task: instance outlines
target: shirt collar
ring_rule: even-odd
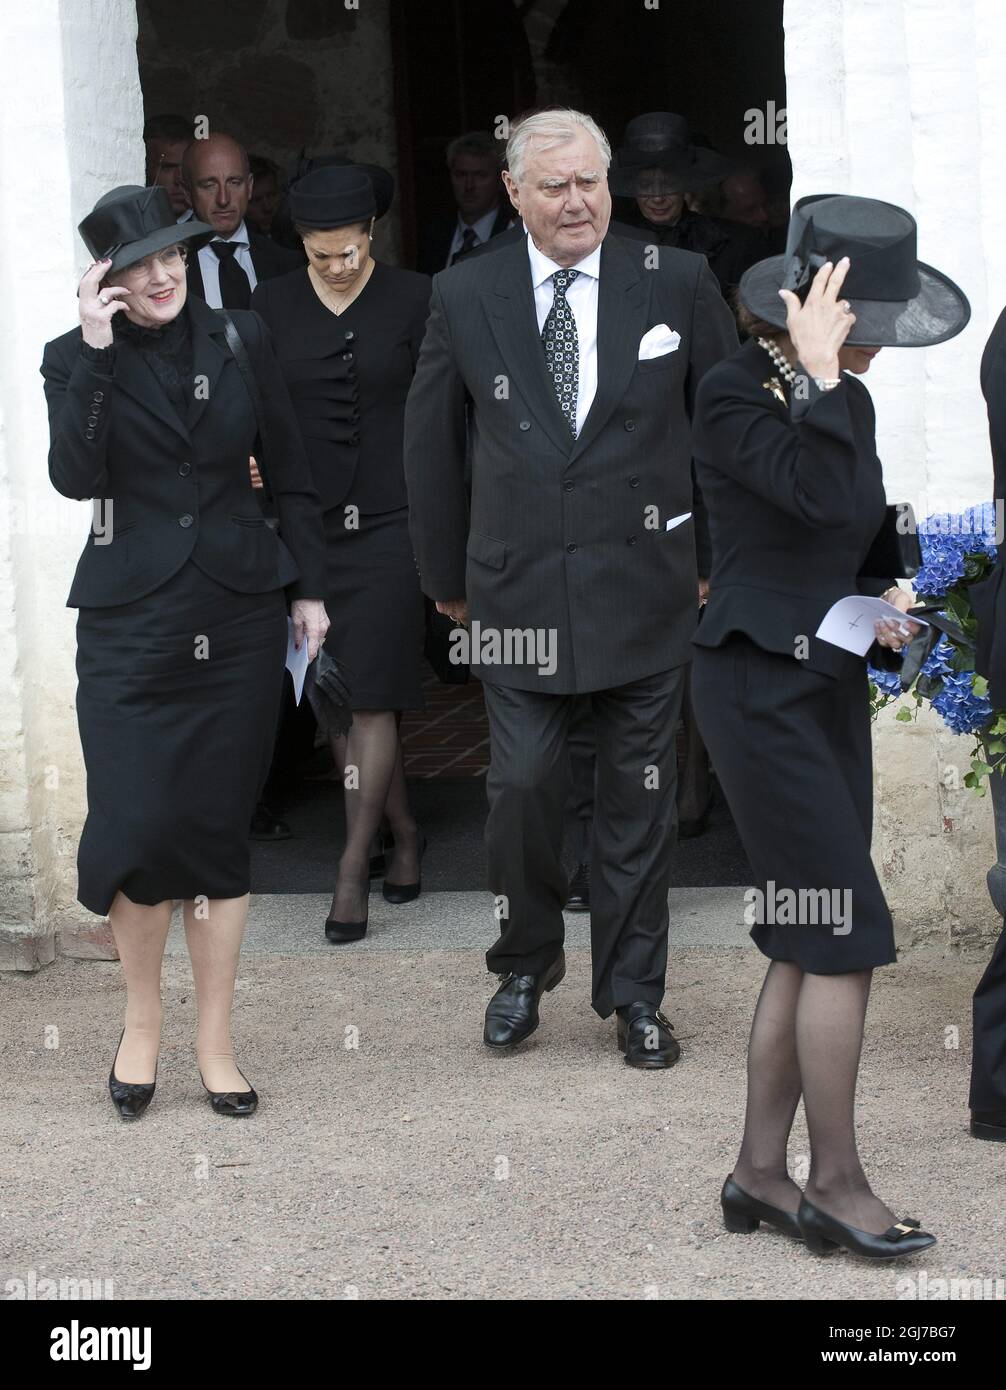
[[[470,224],[464,222],[459,214],[457,223],[459,231],[462,237],[469,228],[474,232],[480,242],[488,241],[500,209],[498,204],[474,223]]]
[[[527,247],[531,270],[533,288],[537,289],[557,271],[566,268],[560,266],[542,253],[536,246],[529,232],[527,238]],[[601,245],[569,269],[574,269],[595,279],[599,279],[601,252]]]
[[[225,239],[218,236],[210,238],[211,241],[215,241],[226,240],[237,245],[249,246],[249,237],[245,222],[243,219],[231,237]]]

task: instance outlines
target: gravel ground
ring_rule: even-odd
[[[670,1072],[640,1073],[625,1068],[615,1048],[613,1020],[603,1023],[590,1011],[587,952],[571,951],[566,981],[543,1002],[542,1028],[516,1056],[491,1055],[480,1043],[481,1011],[495,984],[477,950],[244,956],[236,1009],[239,1062],[263,1098],[257,1116],[241,1122],[214,1116],[200,1088],[193,1055],[194,1001],[185,957],[165,960],[165,1035],[155,1100],[138,1125],[125,1126],[115,1116],[104,1084],[121,1025],[123,991],[118,964],[62,960],[34,976],[0,975],[0,1005],[6,1024],[0,1050],[1,1278],[112,1279],[115,1297],[171,1299],[254,1298],[872,1299],[906,1296],[905,1278],[1006,1278],[1006,1146],[976,1142],[966,1134],[971,994],[981,960],[919,953],[877,974],[860,1085],[860,1148],[875,1187],[901,1213],[917,1217],[940,1238],[937,1248],[913,1261],[878,1267],[842,1254],[823,1260],[773,1232],[731,1237],[721,1227],[717,1197],[741,1133],[745,1039],[764,963],[752,948],[678,948],[666,1007],[683,1045],[683,1060]],[[799,1129],[790,1154],[794,1165],[806,1160],[805,1132]]]

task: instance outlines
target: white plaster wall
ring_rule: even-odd
[[[0,965],[29,970],[51,956],[53,930],[92,929],[95,921],[75,903],[75,850],[84,811],[83,772],[74,717],[75,614],[64,606],[69,582],[89,524],[89,507],[60,499],[48,482],[46,459],[48,436],[39,365],[43,343],[76,323],[76,285],[89,259],[75,229],[102,191],[123,182],[142,182],[142,111],[135,59],[135,7],[128,0],[35,0],[0,8],[0,49],[4,54],[4,100],[0,107],[0,300],[4,305],[4,332],[0,339],[0,729],[3,749],[0,806]]]
[[[882,198],[908,208],[919,223],[919,258],[948,274],[966,291],[974,310],[968,328],[954,341],[933,348],[882,352],[867,377],[878,415],[878,440],[890,501],[911,501],[918,513],[958,509],[991,497],[992,475],[985,409],[977,377],[984,344],[1006,298],[1006,268],[1002,253],[1006,231],[1006,185],[1001,168],[1006,122],[1006,7],[994,0],[861,0],[787,0],[785,8],[788,139],[794,170],[793,200],[811,193],[837,192]],[[924,937],[971,942],[990,935],[1000,926],[986,894],[985,871],[995,857],[989,804],[953,787],[952,767],[965,768],[971,741],[949,735],[935,716],[904,727],[885,712],[875,732],[877,823],[873,849],[904,942]]]

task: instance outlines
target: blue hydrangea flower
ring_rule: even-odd
[[[879,670],[868,663],[868,678],[877,687],[879,694],[894,698],[900,696],[902,692],[899,673],[890,671]]]
[[[977,696],[973,689],[974,672],[950,672],[944,677],[943,686],[939,694],[932,699],[932,707],[940,714],[948,728],[955,733],[973,734],[981,730],[992,719],[993,711],[987,696]]]

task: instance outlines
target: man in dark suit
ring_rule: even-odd
[[[557,985],[564,972],[562,909],[568,885],[559,860],[568,769],[566,739],[575,699],[589,693],[598,735],[592,914],[593,1006],[602,1018],[617,1010],[619,1044],[631,1066],[667,1067],[681,1049],[659,1007],[665,991],[669,862],[674,828],[676,771],[673,741],[696,621],[697,563],[689,416],[695,389],[704,371],[737,347],[732,318],[702,257],[666,250],[650,269],[622,238],[606,238],[611,205],[605,176],[611,149],[592,119],[577,112],[548,110],[516,125],[508,147],[507,192],[529,232],[525,241],[459,263],[435,279],[430,318],[406,412],[405,460],[415,548],[424,591],[459,623],[468,624],[471,665],[483,681],[492,734],[487,837],[490,879],[502,935],[486,956],[489,969],[506,977],[487,1009],[484,1039],[492,1047],[514,1046],[535,1031],[541,994]],[[470,521],[465,483],[466,441],[471,438]]]
[[[1006,924],[973,998],[973,1053],[970,1090],[971,1134],[977,1138],[1006,1142]],[[972,603],[979,621],[976,660],[977,670],[989,680],[989,694],[994,709],[1006,708],[1006,596],[1002,587],[1006,564],[1006,543],[999,536],[996,564],[989,579],[971,588]],[[980,369],[981,388],[987,403],[994,474],[993,494],[998,509],[1006,495],[1006,310],[1002,311],[985,348]],[[996,772],[989,779],[994,811],[998,862],[989,871],[988,884],[995,908],[1006,917],[1006,778]]]
[[[304,263],[302,257],[248,227],[245,217],[254,182],[245,148],[228,135],[219,133],[191,141],[182,159],[182,178],[196,218],[212,226],[216,234],[189,257],[188,290],[215,308],[247,309],[256,283],[291,271]]]
[[[506,231],[515,217],[500,179],[500,157],[497,142],[485,132],[477,131],[458,137],[448,145],[446,157],[455,207],[453,211],[434,217],[423,230],[416,268],[431,276],[462,259]]]

